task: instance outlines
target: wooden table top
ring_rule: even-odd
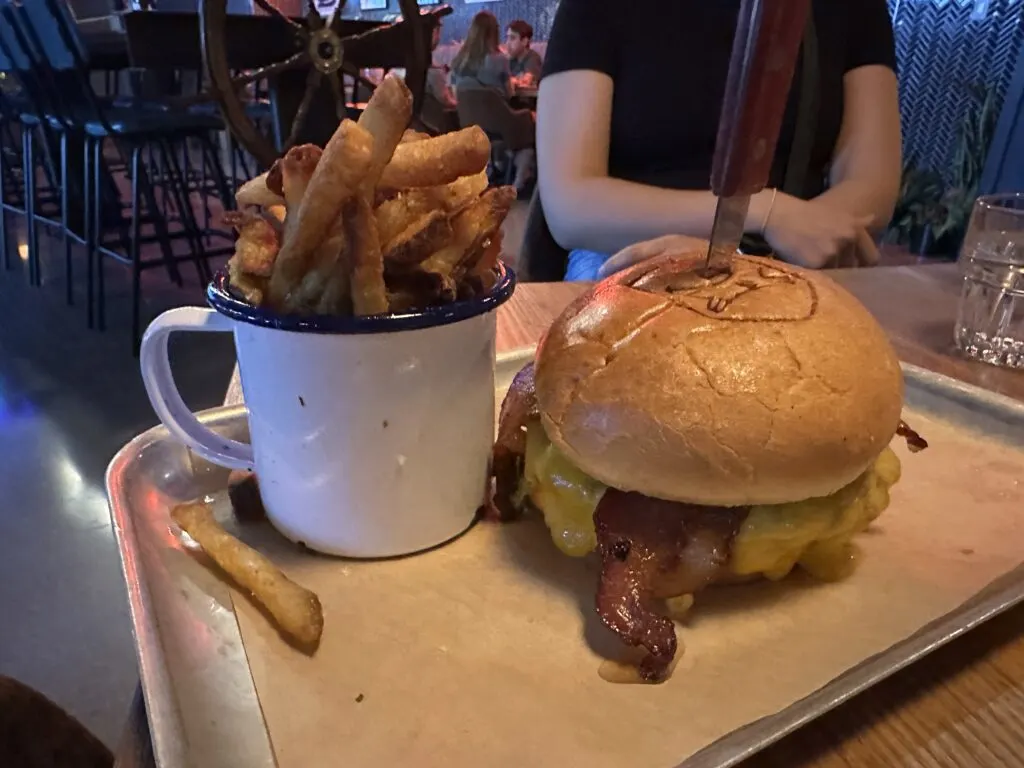
[[[745,768],[837,768],[841,766],[988,767],[1024,765],[1024,607],[1020,607],[978,628],[790,736],[744,764]],[[888,332],[902,360],[1024,401],[1024,373],[1004,370],[960,359],[954,353],[952,338],[960,281],[955,264],[836,271],[831,274],[869,308]],[[499,315],[498,348],[503,351],[535,343],[560,310],[586,287],[581,284],[523,284]]]

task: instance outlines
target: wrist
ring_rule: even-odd
[[[752,196],[744,226],[745,234],[762,235],[770,218],[774,207],[783,194],[776,189],[768,188]]]

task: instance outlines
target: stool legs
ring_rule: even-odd
[[[65,270],[65,301],[70,307],[74,302],[72,256],[72,245],[70,231],[69,202],[68,154],[67,147],[67,132],[62,132],[60,139],[60,201]]]
[[[35,205],[36,201],[36,184],[34,151],[35,147],[33,128],[26,127],[22,134],[23,146],[23,175],[25,194],[26,226],[27,238],[29,284],[35,286],[41,285],[41,277],[39,263]]]
[[[105,298],[105,282],[104,257],[99,247],[102,243],[102,218],[103,214],[102,171],[103,139],[93,139],[91,155],[92,179],[91,177],[93,206],[92,213],[93,261],[96,274],[96,306],[97,328],[102,331],[106,329]]]
[[[83,158],[83,194],[84,198],[83,235],[86,252],[86,278],[87,326],[91,329],[95,327],[95,296],[94,285],[95,263],[97,259],[96,246],[96,234],[93,229],[93,210],[99,203],[93,199],[93,184],[91,168],[92,164],[92,139],[86,137]]]
[[[131,300],[131,325],[133,353],[138,354],[141,337],[141,321],[140,317],[141,289],[140,208],[140,174],[142,170],[140,161],[142,150],[142,146],[137,146],[132,149],[131,164],[131,222],[129,247],[132,273]],[[148,179],[145,182],[148,188]]]

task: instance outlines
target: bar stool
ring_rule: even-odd
[[[90,317],[95,302],[95,322],[101,330],[105,328],[106,307],[104,261],[108,257],[131,268],[131,323],[133,347],[136,352],[141,333],[141,272],[162,265],[171,279],[180,284],[179,263],[191,261],[202,284],[210,279],[209,256],[226,255],[233,250],[228,233],[213,233],[225,237],[225,247],[214,251],[204,249],[203,238],[192,207],[189,185],[176,150],[190,139],[198,143],[209,161],[217,162],[209,134],[223,129],[220,119],[153,102],[143,102],[128,108],[103,103],[92,90],[86,51],[66,4],[58,0],[29,0],[12,10],[22,25],[32,31],[60,90],[62,118],[69,126],[69,134],[83,142],[86,213],[84,226]],[[109,141],[127,161],[131,193],[127,220],[121,214],[120,195],[105,163],[103,148]],[[161,210],[145,158],[151,153],[161,160],[163,190],[177,210],[177,219],[172,220]],[[158,243],[162,252],[159,259],[142,258],[141,245],[150,242]],[[187,241],[190,253],[178,255],[171,250],[172,239]],[[154,234],[144,236],[140,230],[144,224],[152,226]],[[171,230],[168,223],[178,223],[181,229]]]

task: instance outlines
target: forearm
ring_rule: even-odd
[[[558,186],[556,190],[548,190],[542,185],[545,215],[553,235],[563,248],[592,250],[603,253],[613,253],[632,244],[666,235],[681,234],[704,238],[710,237],[717,199],[710,191],[671,190],[605,177],[593,177]],[[770,193],[760,193],[752,201],[746,224],[746,231],[760,231],[770,200]]]
[[[837,183],[814,200],[838,209],[855,216],[870,220],[867,229],[873,232],[880,232],[890,223],[899,190],[891,184],[873,182],[861,179],[847,179]]]

